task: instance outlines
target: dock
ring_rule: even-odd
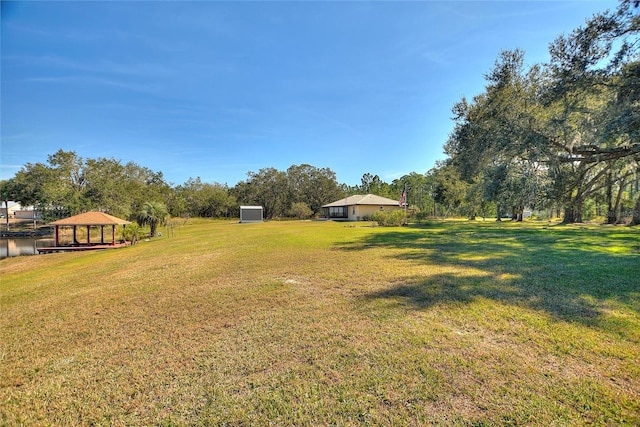
[[[37,248],[37,251],[42,254],[43,253],[66,252],[73,252],[93,250],[113,249],[125,247],[130,246],[130,242],[123,242],[125,243],[105,244],[79,245],[60,246],[46,247],[41,247]]]

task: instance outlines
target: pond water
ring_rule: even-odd
[[[37,248],[44,247],[50,247],[54,246],[54,238],[0,238],[0,259],[11,257],[26,255],[34,255],[38,254]]]

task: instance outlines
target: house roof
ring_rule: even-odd
[[[340,199],[336,201],[329,204],[324,205],[321,207],[335,207],[357,205],[364,205],[387,206],[399,206],[399,201],[371,194],[366,195],[355,195]]]
[[[55,221],[50,223],[52,225],[66,225],[70,226],[75,225],[123,225],[130,224],[130,222],[105,213],[96,211],[91,211]]]
[[[8,201],[8,207],[11,210],[12,209],[20,209],[21,207],[22,206],[18,203],[14,201]],[[2,201],[0,205],[0,207],[4,209],[7,208],[7,206],[5,206],[5,201]]]

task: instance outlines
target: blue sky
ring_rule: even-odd
[[[617,7],[615,1],[381,2],[8,2],[2,1],[0,178],[11,178],[25,163],[45,162],[48,155],[60,149],[74,151],[84,158],[111,157],[162,172],[169,183],[182,184],[190,177],[232,185],[246,179],[246,172],[272,166],[282,171],[295,163],[332,168],[340,182],[356,186],[364,173],[378,174],[386,183],[411,172],[424,173],[443,157],[442,147],[452,129],[451,106],[463,96],[471,97],[484,89],[484,78],[502,49],[523,48],[528,63],[546,62],[549,42],[580,25],[594,13]]]

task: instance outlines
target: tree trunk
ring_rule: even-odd
[[[575,201],[574,203],[565,208],[564,217],[562,223],[565,224],[578,223],[582,222],[582,204]]]
[[[496,205],[497,216],[496,221],[500,222],[501,220],[502,213],[499,204]]]
[[[615,217],[616,223],[620,222],[622,219],[623,211],[623,207],[621,201],[624,190],[626,186],[626,183],[624,179],[620,182],[620,184],[614,205]]]
[[[5,211],[6,229],[8,231],[10,231],[9,213],[8,206],[8,200],[5,199],[4,204],[5,202]]]
[[[516,219],[514,219],[518,222],[522,222],[523,220],[524,206],[518,206],[517,208],[516,215]]]
[[[614,224],[616,223],[618,219],[616,209],[613,203],[612,197],[610,193],[610,189],[607,189],[607,224]]]
[[[632,220],[632,225],[640,225],[640,195],[639,195],[634,208]]]
[[[607,176],[606,196],[607,206],[607,224],[615,224],[617,221],[616,209],[615,209],[613,201],[613,171],[611,168]]]
[[[566,207],[562,223],[567,224],[574,223],[575,221],[575,210],[571,207]]]

